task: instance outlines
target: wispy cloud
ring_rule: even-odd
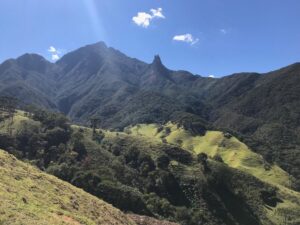
[[[229,31],[227,29],[223,28],[219,30],[221,33],[225,35],[226,33],[227,35]]]
[[[209,78],[215,78],[215,76],[213,75],[208,75]]]
[[[164,19],[165,17],[162,12],[162,8],[157,8],[159,9],[152,9],[150,10],[152,14],[152,17],[160,18]]]
[[[137,15],[132,18],[132,21],[137,25],[146,28],[149,26],[151,21],[156,18],[161,19],[165,19],[165,16],[163,14],[163,10],[162,8],[158,8],[156,9],[150,9],[150,13],[142,12],[138,12]]]
[[[179,35],[175,35],[173,38],[174,41],[179,41],[188,43],[192,45],[196,44],[199,40],[199,38],[197,38],[193,37],[193,35],[188,33],[187,34]]]
[[[51,59],[52,61],[56,61],[60,59],[60,57],[61,51],[57,50],[55,47],[51,46],[50,46],[47,51],[51,54]]]

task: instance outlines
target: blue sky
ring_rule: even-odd
[[[0,63],[8,58],[14,58],[27,52],[40,54],[50,60],[53,55],[61,56],[70,51],[87,44],[102,41],[132,57],[151,62],[155,54],[159,54],[167,67],[173,69],[184,69],[205,76],[211,75],[220,76],[243,71],[267,72],[295,62],[300,61],[300,0],[152,0],[0,0]],[[51,45],[55,48],[49,53]]]

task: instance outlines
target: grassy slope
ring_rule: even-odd
[[[158,132],[158,129],[162,126],[155,124],[143,124],[128,128],[126,133],[120,132],[117,133],[104,130],[103,131],[107,140],[113,140],[117,136],[129,137],[137,140],[142,145],[151,145],[155,146],[157,143],[161,143],[164,139],[169,143],[177,145],[196,154],[203,152],[207,153],[211,157],[217,154],[219,154],[227,165],[248,173],[267,183],[278,187],[278,195],[283,201],[282,203],[278,204],[276,208],[272,208],[266,207],[266,214],[268,218],[276,224],[281,224],[287,219],[285,214],[288,214],[292,222],[289,224],[296,224],[300,223],[300,194],[288,188],[290,184],[289,175],[279,167],[276,165],[272,165],[267,171],[265,168],[265,162],[261,156],[255,153],[244,144],[234,137],[229,138],[225,138],[223,133],[218,131],[209,131],[203,136],[194,136],[185,130],[172,123],[169,123],[164,126],[162,130]],[[14,119],[13,130],[16,131],[20,125],[20,121],[29,119],[22,112],[18,112]],[[88,128],[84,128],[86,132],[86,143],[95,144],[89,138],[91,135],[91,129]],[[81,128],[77,126],[72,127],[76,129]],[[168,133],[166,128],[171,129]],[[0,130],[3,130],[5,126],[3,126]],[[157,153],[153,152],[154,156]]]
[[[209,131],[203,136],[194,136],[182,128],[172,123],[169,123],[164,126],[164,129],[159,129],[161,126],[154,124],[143,124],[128,128],[127,131],[133,135],[146,137],[149,140],[162,142],[164,138],[169,143],[177,145],[196,154],[203,152],[212,157],[216,155],[220,155],[225,163],[229,166],[250,174],[265,182],[277,187],[279,196],[283,201],[282,203],[278,204],[276,208],[266,208],[266,213],[269,219],[275,223],[273,224],[279,224],[287,219],[285,212],[288,212],[290,219],[294,221],[290,224],[296,224],[300,223],[299,215],[300,205],[300,193],[287,188],[290,186],[290,179],[289,174],[276,165],[266,165],[266,164],[261,155],[255,153],[244,144],[234,137],[226,138],[222,132],[216,131]],[[265,166],[269,166],[269,169],[265,169]]]
[[[70,224],[74,225],[83,224],[135,224],[130,220],[124,214],[110,205],[77,188],[50,175],[43,173],[37,169],[25,163],[19,161],[11,155],[1,150],[0,151],[0,175],[1,179],[0,188],[0,224],[25,224],[36,224],[40,225],[53,224]]]

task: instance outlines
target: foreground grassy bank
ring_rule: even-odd
[[[0,175],[1,179],[0,186],[0,224],[3,225],[55,225],[75,225],[84,224],[89,225],[104,224],[102,225],[110,224],[119,225],[123,224],[130,225],[136,224],[119,210],[99,199],[73,186],[66,182],[60,180],[53,176],[43,173],[34,167],[20,161],[11,155],[0,149]]]

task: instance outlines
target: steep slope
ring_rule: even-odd
[[[171,143],[196,154],[205,153],[212,158],[219,156],[222,161],[231,167],[248,173],[263,181],[274,185],[278,185],[290,188],[291,183],[289,174],[284,171],[276,165],[270,165],[259,155],[250,150],[247,146],[236,138],[227,133],[228,134],[218,131],[207,131],[204,136],[194,135],[182,127],[178,127],[176,124],[168,123],[167,125],[161,126],[154,124],[145,124],[132,127],[129,131],[133,134],[145,136],[150,138],[154,138],[158,141]]]
[[[172,117],[170,112],[183,112],[191,105],[183,100],[196,98],[183,90],[179,89],[179,85],[184,84],[186,79],[190,84],[196,77],[186,72],[176,72],[169,70],[163,65],[159,56],[155,56],[153,62],[148,65],[140,61],[128,57],[113,48],[109,48],[103,43],[99,43],[86,46],[68,54],[56,63],[62,68],[59,82],[63,85],[57,96],[58,105],[62,112],[67,114],[76,121],[88,121],[91,116],[98,116],[102,117],[104,122],[102,126],[107,127],[122,128],[133,123],[154,122],[169,121]],[[196,106],[200,116],[206,107],[200,101]],[[164,107],[164,102],[172,102],[168,106]],[[137,116],[133,116],[130,112],[136,112]],[[204,109],[200,109],[199,105],[203,106]],[[176,95],[177,99],[171,99]]]
[[[296,218],[300,217],[297,212],[300,208],[300,193],[290,189],[292,181],[291,180],[291,176],[276,165],[271,165],[266,162],[261,155],[254,152],[247,146],[236,138],[228,133],[224,133],[219,131],[207,131],[204,136],[194,135],[190,132],[175,124],[169,123],[163,126],[155,124],[142,124],[127,128],[127,130],[130,134],[145,137],[160,142],[170,143],[174,145],[182,148],[195,154],[204,153],[216,160],[223,162],[230,167],[235,168],[246,173],[250,174],[255,177],[278,188],[278,197],[282,200],[272,209],[267,207],[267,217],[275,224],[279,224],[288,220],[290,224],[298,224],[300,221]]]
[[[19,161],[11,155],[1,150],[0,151],[0,174],[1,178],[0,189],[0,224],[4,224],[17,225],[22,224],[26,225],[33,224],[45,225],[56,224],[58,225],[63,224],[75,225],[84,224],[101,224],[105,225],[114,224],[120,224],[134,225],[135,223],[117,209],[91,195],[86,193],[82,190],[77,188],[50,175],[43,173],[34,167]]]
[[[112,105],[110,108],[117,107],[120,102],[126,101],[127,97],[135,93],[138,83],[140,74],[145,70],[146,64],[140,61],[128,57],[116,50],[108,47],[103,43],[97,43],[79,49],[64,56],[63,58],[56,63],[61,69],[61,76],[59,81],[63,86],[60,90],[57,97],[59,107],[64,113],[68,114],[73,118],[83,118],[87,119],[90,115],[100,111]],[[85,111],[82,111],[82,107],[84,107]]]
[[[300,63],[269,73],[262,75],[264,76],[253,75],[245,85],[238,84],[239,90],[234,90],[228,93],[226,92],[219,96],[219,100],[214,104],[216,104],[212,119],[215,126],[227,128],[240,133],[246,137],[245,141],[261,154],[269,161],[274,161],[278,163],[285,169],[292,174],[298,179],[300,178],[300,138],[299,134],[300,120]],[[216,90],[220,87],[214,87]]]
[[[0,95],[11,95],[19,99],[22,103],[29,104],[34,104],[45,107],[49,109],[56,109],[55,103],[53,97],[55,96],[56,88],[55,82],[54,80],[57,75],[55,71],[55,66],[40,56],[35,54],[26,54],[16,59],[11,59],[4,62],[0,65]]]

